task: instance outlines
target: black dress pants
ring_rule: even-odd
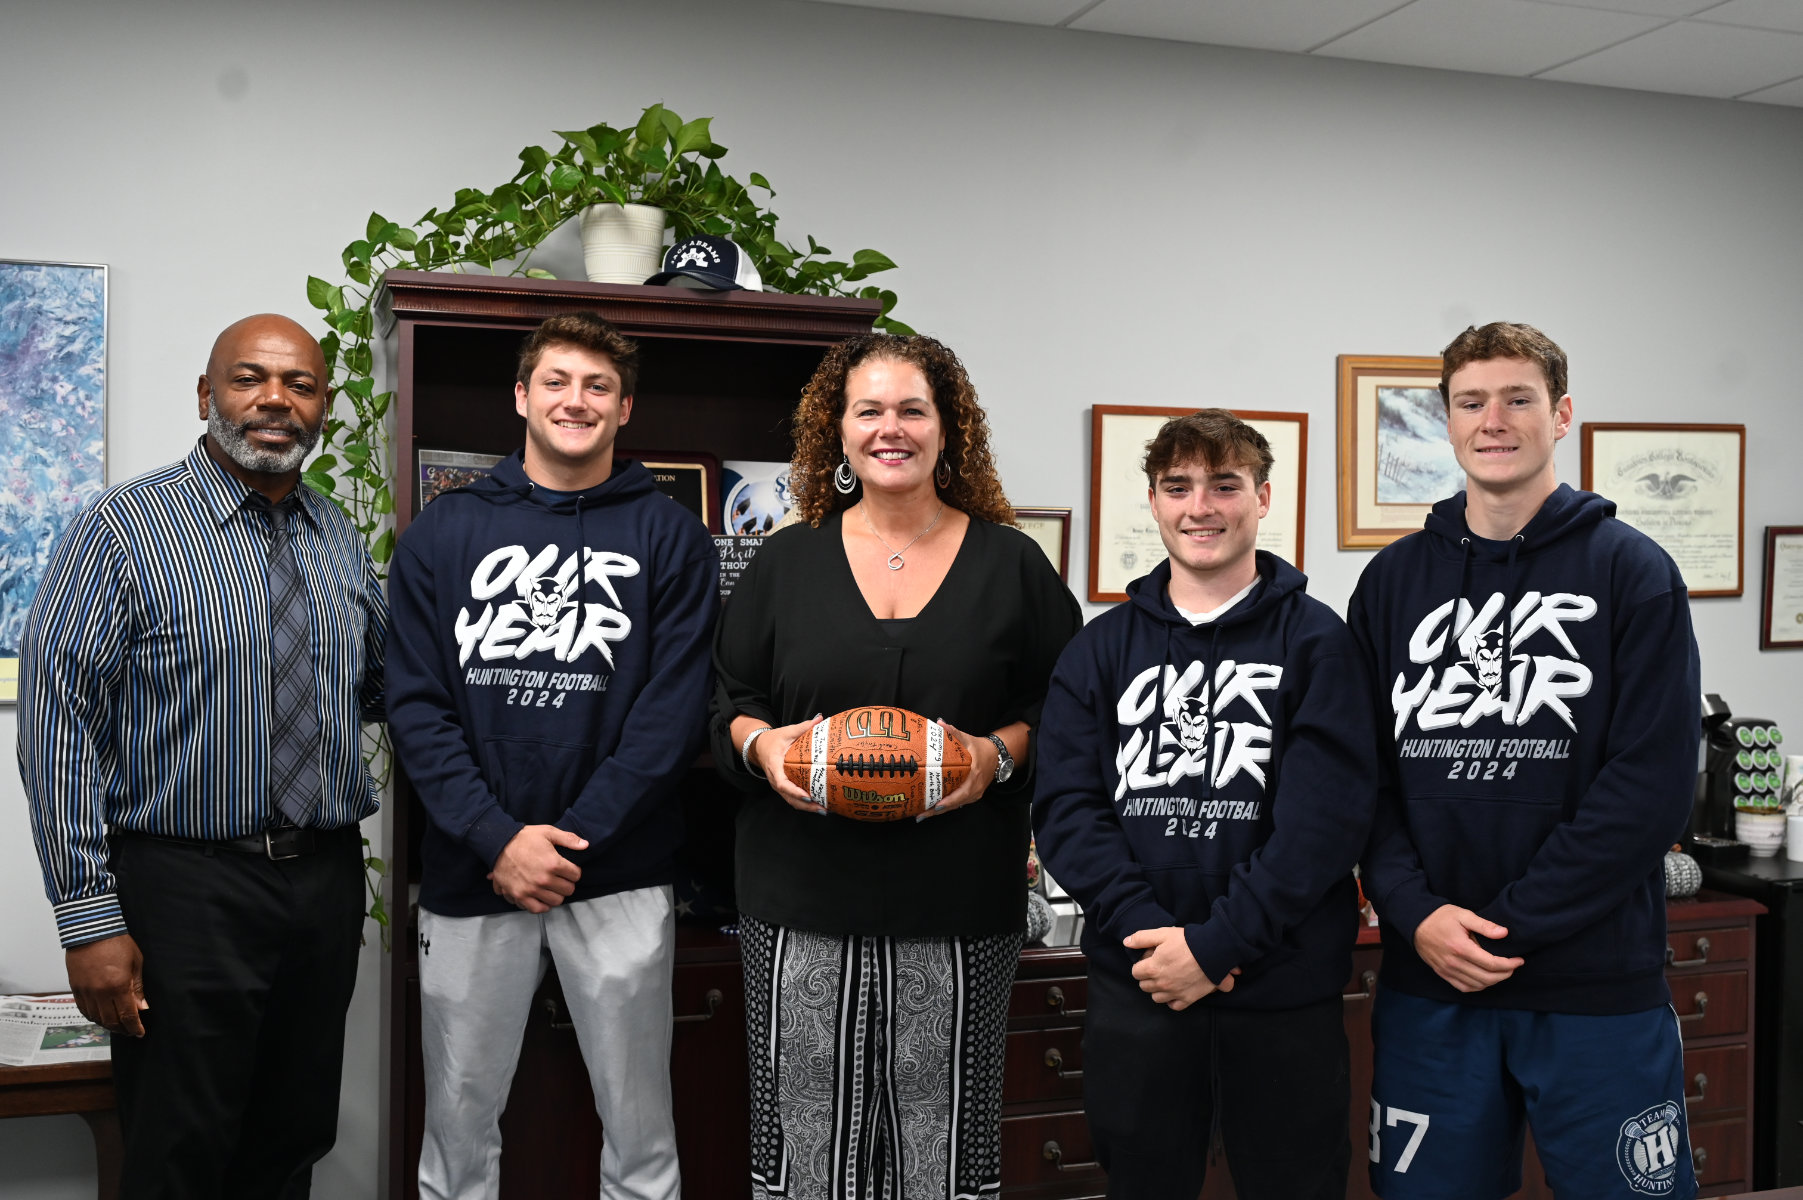
[[[110,859],[125,920],[143,955],[145,1037],[113,1039],[113,1067],[124,1148],[121,1195],[127,1200],[300,1200],[309,1195],[312,1167],[335,1142],[345,1020],[355,981],[363,903],[360,841],[355,826],[321,835],[329,844],[309,855],[286,860],[128,835],[114,837]]]
[[[1339,997],[1290,1010],[1259,1011],[1219,1008],[1206,1000],[1179,1013],[1152,1001],[1135,980],[1091,969],[1084,1037],[1084,1102],[1097,1156],[1108,1175],[1110,1197],[1116,1200],[1196,1200],[1204,1181],[1217,1121],[1237,1195],[1243,1200],[1342,1200],[1346,1193],[1349,1159],[1349,1054]]]

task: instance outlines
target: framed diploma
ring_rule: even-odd
[[[1581,427],[1582,486],[1617,503],[1617,517],[1650,536],[1675,560],[1691,597],[1743,595],[1743,572],[1745,425],[1605,423],[1584,422]]]
[[[1146,446],[1170,417],[1192,415],[1194,408],[1097,405],[1092,408],[1091,499],[1089,513],[1089,601],[1098,602],[1124,601],[1126,584],[1148,572],[1167,555],[1150,509],[1147,481],[1142,466]],[[1307,414],[1231,410],[1267,438],[1275,458],[1270,473],[1272,496],[1270,511],[1261,524],[1256,545],[1302,569],[1307,465]]]
[[[1379,548],[1422,527],[1432,504],[1465,488],[1465,477],[1448,439],[1446,410],[1438,390],[1442,365],[1440,357],[1341,356],[1337,360],[1338,396],[1338,546],[1343,549]]]
[[[710,533],[719,534],[723,528],[720,494],[721,469],[719,459],[708,453],[644,450],[628,452],[629,456],[638,460],[649,470],[659,491],[680,504],[702,521]]]
[[[1803,526],[1767,526],[1765,530],[1764,555],[1764,590],[1760,650],[1803,649]]]
[[[1068,584],[1068,556],[1072,510],[1068,508],[1025,508],[1015,507],[1016,525],[1038,544],[1064,581]]]

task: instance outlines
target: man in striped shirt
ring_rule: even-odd
[[[114,1074],[125,1147],[124,1196],[305,1197],[313,1165],[334,1143],[345,1015],[353,988],[364,898],[358,825],[377,805],[361,753],[361,722],[380,717],[387,607],[363,539],[335,504],[299,483],[300,465],[319,438],[330,396],[319,343],[288,318],[266,315],[243,319],[220,334],[196,391],[208,433],[184,459],[106,491],[62,536],[38,591],[21,649],[19,753],[38,854],[64,946],[70,986],[84,1014],[113,1031]]]

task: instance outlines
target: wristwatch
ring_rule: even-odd
[[[996,747],[998,752],[998,762],[993,782],[1000,784],[1005,783],[1010,779],[1015,769],[1015,762],[1002,738],[993,733],[987,736]]]

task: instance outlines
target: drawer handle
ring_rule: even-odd
[[[1679,1015],[1678,1020],[1681,1022],[1701,1021],[1706,1018],[1706,1012],[1709,998],[1706,992],[1698,991],[1693,998],[1696,1008],[1693,1013]]]
[[[1066,1009],[1066,995],[1060,986],[1054,985],[1047,988],[1045,1000],[1048,1007],[1067,1017],[1077,1017],[1086,1015],[1086,1009]]]
[[[1056,1140],[1049,1140],[1043,1146],[1042,1157],[1053,1165],[1056,1170],[1061,1171],[1093,1170],[1099,1168],[1099,1161],[1068,1163],[1062,1160],[1062,1148]]]
[[[1706,1168],[1708,1157],[1706,1147],[1696,1147],[1692,1149],[1693,1167],[1696,1171],[1701,1171]]]
[[[717,988],[711,988],[705,993],[704,1000],[707,1010],[703,1013],[699,1013],[676,1016],[672,1018],[673,1023],[690,1023],[706,1021],[712,1019],[723,1000],[723,992]]]
[[[1699,1072],[1694,1078],[1697,1090],[1694,1095],[1687,1093],[1682,1097],[1686,1104],[1703,1102],[1706,1098],[1706,1091],[1708,1083],[1706,1074]]]
[[[1350,1003],[1354,1003],[1372,999],[1374,995],[1376,982],[1376,975],[1374,971],[1368,970],[1361,974],[1360,978],[1364,991],[1342,994],[1342,1001]]]
[[[1058,1048],[1054,1047],[1046,1050],[1044,1057],[1044,1062],[1047,1067],[1055,1072],[1059,1079],[1075,1079],[1082,1078],[1084,1073],[1082,1069],[1072,1070],[1066,1070],[1063,1066],[1064,1061],[1061,1052]]]
[[[1683,960],[1675,960],[1675,948],[1668,943],[1666,949],[1666,966],[1671,967],[1686,967],[1705,964],[1708,962],[1711,945],[1710,940],[1706,937],[1697,937],[1694,944],[1696,957]]]

